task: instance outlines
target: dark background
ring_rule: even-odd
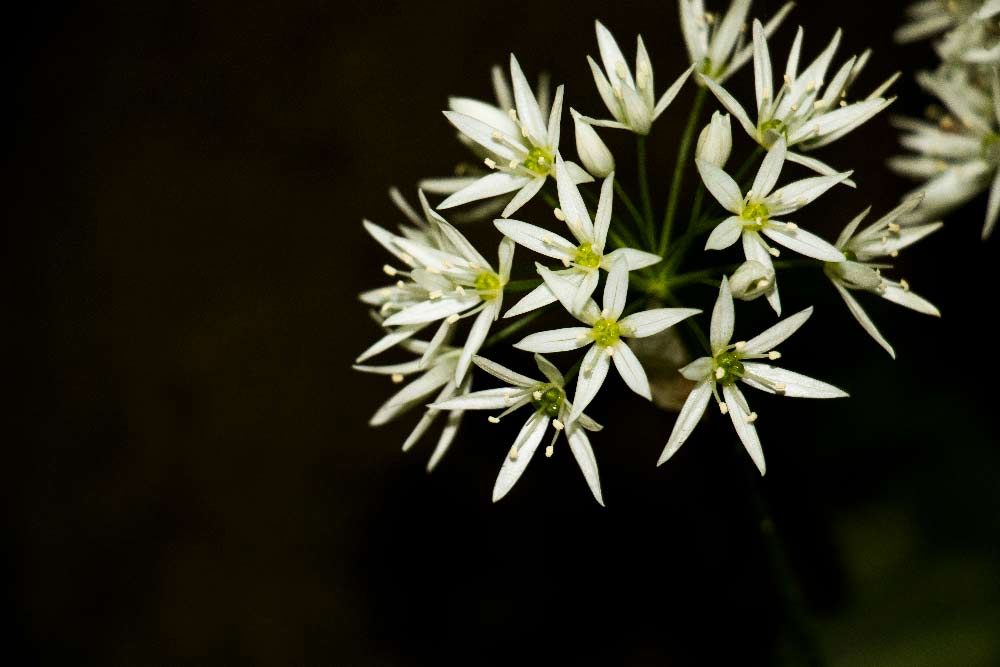
[[[386,379],[354,373],[349,364],[377,333],[355,293],[381,283],[382,251],[362,233],[361,218],[399,222],[385,189],[447,172],[466,155],[439,112],[450,93],[489,98],[488,69],[514,49],[530,76],[547,67],[578,109],[603,114],[583,56],[597,53],[591,20],[602,18],[631,54],[634,33],[644,32],[661,88],[686,65],[674,3],[549,2],[499,6],[447,1],[338,7],[333,3],[108,3],[102,8],[39,8],[6,23],[12,122],[5,267],[12,394],[4,462],[14,623],[9,650],[45,664],[630,664],[802,664],[805,658],[747,497],[747,459],[729,425],[712,415],[668,466],[653,467],[675,418],[624,394],[618,380],[591,411],[609,427],[594,439],[608,508],[593,503],[567,450],[535,462],[508,498],[494,507],[489,493],[516,424],[493,427],[474,414],[435,474],[424,474],[431,439],[404,456],[398,448],[416,417],[373,431],[365,421],[392,389]],[[858,327],[819,277],[783,280],[787,312],[815,303],[818,315],[784,348],[786,365],[844,386],[853,397],[834,403],[752,396],[769,465],[763,485],[819,644],[829,663],[843,665],[991,665],[1000,663],[1000,578],[994,338],[996,241],[979,242],[983,199],[951,217],[945,230],[904,256],[901,273],[943,310],[942,321],[863,299],[899,354],[894,363]],[[864,93],[894,71],[932,65],[928,44],[899,48],[889,38],[903,11],[895,2],[799,3],[771,51],[781,64],[797,23],[806,26],[806,58],[815,55],[840,23],[848,30],[836,62],[870,44],[876,52],[857,90]],[[897,142],[885,114],[820,154],[835,166],[855,168],[859,191],[837,190],[811,205],[809,225],[830,237],[868,202],[884,213],[909,186],[883,167]],[[651,140],[655,172],[664,181],[693,90],[689,87],[658,122]],[[927,101],[904,74],[895,111],[920,114]],[[763,302],[740,306],[742,332],[767,314]],[[740,99],[753,98],[749,66],[732,83]],[[624,136],[603,132],[626,165]],[[771,15],[779,2],[756,2],[757,15]]]

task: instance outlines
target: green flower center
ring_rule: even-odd
[[[532,397],[532,405],[539,411],[552,418],[557,418],[564,400],[564,392],[558,387],[551,385],[540,385],[535,391]],[[537,400],[533,397],[539,393],[542,395]]]
[[[772,119],[760,125],[759,130],[760,137],[766,148],[770,148],[780,137],[786,135],[788,128],[784,122],[778,119]]]
[[[574,263],[580,266],[592,269],[599,267],[602,257],[602,255],[594,250],[590,242],[583,242],[577,249],[574,259]]]
[[[480,297],[485,301],[495,298],[496,294],[501,287],[501,283],[500,279],[496,274],[487,271],[479,274],[474,281],[474,287],[480,293]]]
[[[744,226],[747,228],[751,228],[755,229],[768,220],[769,214],[769,210],[762,202],[756,201],[751,201],[745,205],[741,214],[742,219],[752,224]]]
[[[617,321],[606,319],[599,319],[593,324],[592,331],[595,343],[602,347],[608,347],[617,343],[620,337],[620,328]]]
[[[735,352],[731,350],[727,350],[717,354],[713,360],[715,368],[724,371],[720,379],[717,372],[715,376],[716,382],[727,386],[733,384],[742,377],[745,371],[744,366]]]
[[[982,156],[986,159],[995,162],[1000,162],[1000,134],[992,132],[984,136],[981,143],[981,148]]]
[[[552,172],[554,164],[552,155],[540,147],[535,147],[530,150],[527,157],[522,164],[528,170],[536,174],[544,176]]]

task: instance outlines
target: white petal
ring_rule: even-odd
[[[751,196],[755,199],[764,199],[770,194],[780,175],[787,153],[784,137],[780,137],[769,150],[763,160],[751,188]]]
[[[372,345],[362,353],[355,359],[355,363],[361,363],[378,354],[393,347],[402,341],[412,336],[424,328],[425,324],[402,327],[389,332],[378,341]]]
[[[829,262],[840,262],[844,260],[843,253],[826,241],[819,237],[798,227],[791,229],[777,221],[770,221],[760,232],[780,245],[806,256]]]
[[[836,281],[832,281],[852,314],[866,332],[895,359],[895,353],[893,348],[879,331],[874,323],[854,297],[850,292]]]
[[[533,333],[514,344],[515,348],[532,352],[545,353],[567,351],[581,348],[592,343],[591,329],[587,327],[570,327]]]
[[[549,382],[561,387],[565,384],[565,379],[563,375],[557,367],[540,354],[535,354],[534,359],[538,368]]]
[[[838,138],[867,121],[890,104],[892,100],[877,98],[851,104],[812,118],[795,130],[789,136],[789,143],[794,144],[802,142],[808,142],[811,149],[830,143],[833,139]]]
[[[509,238],[505,238],[500,243],[498,247],[498,255],[499,273],[501,280],[504,285],[509,281],[515,249],[515,242]]]
[[[647,376],[639,360],[624,341],[620,341],[614,346],[615,350],[613,361],[616,368],[628,387],[647,400],[651,400],[651,391]]]
[[[559,145],[564,91],[564,85],[557,86],[554,102],[549,115],[547,130],[547,145],[551,147],[556,147]]]
[[[592,345],[583,359],[577,381],[573,402],[573,408],[568,421],[573,422],[589,405],[595,397],[606,379],[610,365],[610,358],[603,347]]]
[[[882,298],[897,304],[924,314],[935,316],[940,316],[940,312],[932,303],[909,290],[905,290],[898,285],[888,284],[885,289],[881,294]]]
[[[589,271],[579,270],[579,282],[567,280],[565,274],[556,273],[538,264],[537,269],[549,289],[566,309],[570,313],[577,317],[582,318],[593,309],[585,305],[581,307],[576,301],[578,293],[590,290],[591,294],[596,287],[597,270]],[[593,322],[585,320],[588,324]]]
[[[514,371],[484,357],[480,356],[475,356],[473,362],[481,369],[500,380],[511,385],[516,387],[527,388],[533,387],[539,383],[534,379]]]
[[[1000,170],[998,170],[992,182],[989,193],[988,204],[984,226],[982,232],[982,239],[985,240],[990,236],[1000,213]]]
[[[428,473],[432,472],[448,449],[456,436],[463,416],[463,411],[452,411],[449,415],[434,451],[431,456],[427,464],[426,469]]]
[[[657,119],[670,104],[679,92],[685,82],[686,82],[693,70],[693,65],[683,72],[671,85],[664,93],[657,102],[653,111],[653,118]]]
[[[537,101],[516,59],[512,53],[510,61],[511,77],[518,117],[536,145],[546,145],[546,125]]]
[[[439,410],[429,407],[407,437],[402,446],[402,452],[409,451],[423,436],[426,432],[433,424],[440,412]],[[437,396],[437,400],[446,400],[455,394],[456,388],[453,382],[449,381],[443,388]]]
[[[738,185],[732,178],[721,169],[710,163],[696,159],[696,164],[705,186],[717,201],[730,213],[739,214],[743,207],[743,198]]]
[[[711,79],[703,75],[699,74],[700,80],[710,89],[720,102],[736,119],[741,125],[750,137],[756,140],[757,130],[755,123],[751,121],[747,113],[731,94],[726,91],[723,87]]]
[[[600,505],[604,506],[596,460],[588,438],[584,429],[579,423],[570,423],[566,429],[567,439],[572,453],[595,499]]]
[[[710,343],[713,352],[717,352],[728,344],[733,334],[735,321],[735,311],[728,280],[725,276],[721,282],[719,295],[713,309],[710,330]]]
[[[608,78],[613,82],[621,80],[634,90],[635,86],[629,66],[616,41],[608,29],[598,21],[594,21],[601,59]]]
[[[763,265],[768,272],[774,274],[774,268],[772,258],[757,232],[744,230],[742,237],[742,243],[746,259],[756,261]],[[766,291],[765,296],[777,315],[781,314],[780,296],[777,287],[777,277],[775,276]]]
[[[451,380],[453,367],[449,364],[439,364],[408,384],[390,398],[380,407],[369,421],[370,426],[379,426],[391,420],[425,399],[434,391]]]
[[[489,410],[506,409],[521,401],[528,402],[530,398],[530,390],[526,389],[520,390],[508,387],[500,387],[466,394],[431,404],[429,407],[439,410]]]
[[[502,130],[493,127],[478,119],[465,114],[451,111],[444,111],[445,118],[464,135],[490,152],[508,161],[518,159],[521,153],[508,146],[508,141],[527,151],[521,143],[519,134],[505,136],[506,142],[497,141],[494,137],[494,133]]]
[[[642,338],[656,334],[694,315],[701,313],[701,309],[679,308],[659,308],[639,312],[631,314],[619,321],[619,325],[622,335],[631,338]]]
[[[598,206],[594,220],[594,238],[593,247],[596,252],[602,253],[605,247],[612,214],[614,173],[613,172],[606,177],[602,184]]]
[[[506,454],[493,491],[492,499],[495,503],[507,494],[523,473],[542,439],[550,421],[549,417],[537,411],[528,420],[522,428],[514,443],[517,454],[515,460]]]
[[[765,203],[772,217],[780,216],[803,207],[813,201],[832,187],[848,178],[853,172],[848,171],[829,176],[821,176],[811,177],[794,182],[779,189],[766,198]]]
[[[700,357],[678,370],[680,374],[687,379],[693,381],[698,382],[709,378],[714,366],[713,361],[711,357]]]
[[[576,186],[567,171],[564,161],[557,154],[556,163],[556,178],[560,207],[565,215],[568,226],[580,243],[593,241],[594,231],[592,222],[583,200]]]
[[[580,319],[588,323],[592,323],[595,319],[592,313],[596,310],[596,306],[591,298],[598,285],[599,277],[599,271],[595,270],[588,270],[583,272],[583,279],[573,294],[570,304],[569,312]]]
[[[740,237],[746,223],[740,216],[731,216],[721,222],[714,228],[706,241],[705,250],[721,250],[732,246]]]
[[[439,210],[450,208],[474,201],[505,194],[521,188],[533,180],[526,176],[514,175],[503,172],[493,172],[484,176],[468,186],[451,195],[438,205]]]
[[[467,260],[474,266],[485,269],[490,268],[490,264],[476,249],[461,232],[449,223],[443,220],[436,220],[437,225],[451,245]]]
[[[735,0],[730,6],[726,14],[717,26],[710,45],[709,57],[713,67],[720,67],[727,62],[735,47],[740,34],[743,29],[750,4],[750,0]]]
[[[786,153],[786,160],[804,166],[821,175],[828,176],[840,173],[829,165],[813,157],[804,155],[800,153],[790,151]],[[856,184],[853,180],[847,179],[841,182],[848,187],[856,188]]]
[[[441,347],[449,337],[452,325],[446,318],[440,325],[432,338],[429,342],[424,352],[418,362],[420,368],[423,369],[427,367],[434,358]]]
[[[621,248],[604,255],[601,266],[607,270],[622,258],[625,262],[629,271],[634,271],[654,265],[662,261],[661,257],[652,253],[630,248]]]
[[[711,384],[708,380],[701,380],[691,391],[679,413],[669,439],[656,464],[661,465],[673,456],[691,434],[701,419],[712,395]]]
[[[744,367],[748,373],[773,383],[782,383],[786,389],[780,394],[791,397],[818,398],[839,398],[849,396],[845,392],[834,386],[806,376],[758,362],[744,361]],[[773,393],[763,385],[754,385],[758,388]]]
[[[521,315],[556,302],[558,299],[549,287],[544,283],[521,298],[513,307],[504,314],[505,318]],[[573,269],[568,271],[560,271],[555,273],[574,285],[578,285],[584,278],[583,272]]]
[[[797,331],[809,318],[813,311],[813,307],[809,307],[780,321],[745,343],[743,350],[745,354],[761,354],[771,351]]]
[[[765,475],[766,469],[764,457],[755,426],[747,421],[748,415],[744,411],[742,406],[745,402],[739,389],[734,386],[723,386],[723,392],[730,417],[737,432],[747,451],[758,468],[761,475]]]
[[[556,259],[572,259],[576,252],[576,246],[561,236],[543,228],[522,221],[498,219],[493,222],[497,229],[507,237],[519,244],[540,254]]]
[[[547,179],[541,175],[530,180],[520,189],[506,206],[501,213],[502,218],[512,215],[522,207],[536,195],[542,189]]]
[[[566,171],[572,183],[575,185],[594,182],[594,178],[584,169],[573,161],[564,161]]]
[[[461,383],[469,369],[473,358],[482,346],[493,322],[496,318],[498,307],[497,303],[490,303],[476,316],[460,355],[458,364],[455,370],[455,384]]]
[[[597,63],[589,55],[587,58],[596,86],[601,97],[606,106],[618,122],[610,125],[620,129],[627,129],[627,126],[621,124],[621,109],[612,87],[605,74]],[[588,119],[591,125],[608,126],[608,121],[599,121],[595,122],[594,119]]]
[[[606,317],[617,321],[624,309],[627,298],[629,273],[624,261],[618,261],[611,268],[605,285],[603,297],[603,310],[607,312]]]
[[[520,132],[518,127],[507,114],[507,110],[512,106],[496,106],[474,99],[462,97],[449,97],[449,108],[453,111],[480,121],[486,125],[495,129],[510,137],[515,138],[519,136]]]
[[[447,297],[434,300],[423,301],[407,308],[387,318],[384,323],[387,326],[418,324],[432,322],[466,310],[479,302],[479,297],[467,296],[469,297],[455,298]]]
[[[759,20],[754,19],[753,26],[754,68],[756,100],[759,115],[773,102],[774,98],[772,75],[772,66],[768,48],[762,25]],[[757,193],[756,186],[754,192]]]

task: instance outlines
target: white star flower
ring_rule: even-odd
[[[612,215],[614,173],[610,175],[603,182],[596,214],[592,220],[578,189],[569,176],[561,159],[557,156],[556,177],[560,206],[554,213],[558,218],[565,221],[575,241],[571,241],[549,230],[519,220],[496,220],[495,225],[503,234],[517,243],[536,252],[561,261],[566,268],[556,272],[576,287],[574,303],[580,307],[591,297],[598,283],[600,269],[607,271],[621,258],[628,271],[637,270],[651,266],[661,261],[661,256],[631,248],[621,248],[605,254],[606,243]],[[558,296],[544,283],[524,297],[507,312],[504,317],[519,315],[555,302]]]
[[[829,384],[761,362],[781,358],[775,348],[793,334],[812,314],[812,307],[780,321],[752,339],[731,344],[735,321],[735,312],[728,281],[724,276],[712,316],[710,338],[712,356],[699,358],[680,370],[684,377],[697,383],[682,407],[670,437],[657,463],[661,465],[674,455],[695,429],[713,395],[723,414],[729,414],[740,439],[762,475],[767,469],[755,425],[757,413],[751,410],[736,382],[742,382],[756,389],[785,396],[812,398],[835,398],[848,396],[845,392]]]
[[[938,44],[938,50],[945,59],[957,58],[976,63],[976,56],[984,50],[981,42],[995,37],[990,20],[1000,12],[1000,0],[923,0],[907,6],[906,13],[907,21],[893,34],[896,42],[905,43],[912,42],[931,37],[949,30],[961,33],[958,39],[949,40],[947,36],[943,42],[953,41],[954,46],[947,44]],[[970,50],[975,51],[971,54],[971,59],[961,57]]]
[[[393,330],[358,358],[363,360],[409,337],[432,322],[441,322],[424,359],[424,364],[451,334],[451,328],[462,318],[476,316],[455,367],[455,382],[459,385],[501,310],[504,286],[508,283],[515,245],[508,239],[503,239],[498,248],[499,270],[494,270],[489,263],[458,230],[437,215],[428,237],[435,240],[433,244],[393,234],[367,221],[364,226],[378,242],[407,266],[409,271],[386,265],[383,270],[390,276],[399,278],[396,285],[364,293],[361,298],[371,305],[380,305],[380,314],[386,317],[382,325]]]
[[[984,95],[973,85],[959,78],[922,72],[916,77],[920,85],[940,98],[950,112],[936,124],[909,118],[894,119],[894,125],[909,132],[901,138],[901,144],[918,155],[892,158],[889,163],[895,171],[912,178],[929,180],[916,189],[925,195],[921,206],[902,222],[907,223],[932,220],[961,205],[988,188],[989,195],[982,236],[985,240],[992,233],[1000,212],[1000,133],[1000,80],[994,71],[991,76],[991,96]]]
[[[622,338],[644,338],[656,334],[701,311],[687,308],[661,308],[634,313],[623,318],[628,288],[628,271],[623,260],[619,260],[611,267],[604,290],[602,309],[592,300],[588,299],[582,308],[576,309],[574,303],[578,288],[566,279],[540,266],[538,270],[552,291],[572,314],[588,326],[550,330],[529,335],[514,345],[518,349],[541,353],[573,350],[590,346],[583,360],[574,396],[574,407],[567,420],[573,422],[591,402],[606,379],[612,359],[616,368],[629,388],[644,398],[651,400],[650,386],[643,366]]]
[[[789,184],[772,192],[785,161],[786,153],[784,137],[779,137],[763,160],[749,192],[744,196],[736,182],[726,172],[712,164],[696,159],[696,164],[707,189],[724,208],[732,214],[716,226],[706,242],[705,249],[725,249],[741,239],[746,259],[760,262],[768,272],[773,272],[772,256],[778,256],[779,251],[767,244],[763,237],[806,256],[830,262],[844,261],[842,253],[823,239],[798,227],[795,223],[779,221],[774,218],[794,212],[816,199],[830,188],[848,178],[852,172],[806,178]],[[766,296],[776,313],[780,314],[780,299],[775,278],[770,284]]]
[[[603,428],[583,413],[574,421],[568,420],[573,406],[566,400],[564,375],[541,355],[535,354],[535,362],[546,380],[537,380],[523,375],[482,357],[477,357],[473,360],[479,367],[506,383],[508,386],[471,393],[434,404],[430,407],[445,410],[504,410],[499,416],[488,418],[493,423],[498,423],[501,418],[528,404],[534,409],[521,430],[505,458],[493,491],[493,503],[503,498],[520,478],[541,442],[550,422],[556,430],[545,452],[546,457],[551,457],[559,434],[565,431],[569,446],[595,499],[604,506],[596,461],[586,430],[597,431]]]
[[[471,373],[460,384],[455,383],[455,372],[462,350],[446,347],[440,348],[433,360],[433,364],[427,370],[422,358],[430,345],[424,341],[406,341],[402,344],[408,351],[421,355],[418,359],[403,363],[384,366],[353,366],[359,371],[391,376],[393,382],[399,384],[408,376],[424,370],[423,374],[405,386],[382,405],[368,422],[372,426],[380,426],[393,420],[426,401],[434,392],[438,392],[435,400],[442,402],[468,393],[471,388]],[[464,410],[452,408],[449,412],[446,423],[427,465],[428,472],[432,471],[451,445],[459,428]],[[427,409],[402,446],[404,452],[412,448],[433,424],[441,410],[432,407]]]
[[[475,201],[516,192],[501,214],[505,217],[516,211],[537,194],[553,171],[555,155],[558,151],[563,100],[563,86],[557,88],[551,111],[546,122],[537,99],[531,90],[516,59],[512,54],[510,65],[515,106],[506,111],[474,100],[452,100],[451,106],[458,109],[443,112],[447,119],[464,135],[488,151],[484,163],[492,171],[449,196],[437,208],[445,209]],[[581,168],[574,164],[568,168],[579,183],[594,180]]]
[[[746,20],[752,0],[733,0],[720,21],[718,15],[705,12],[703,0],[679,0],[680,21],[690,60],[698,72],[721,83],[746,63],[751,57],[752,47],[743,44]],[[795,4],[787,1],[764,27],[765,36],[771,36]]]
[[[886,257],[896,257],[900,251],[940,228],[943,223],[937,222],[923,225],[903,227],[898,221],[919,206],[923,194],[918,193],[907,198],[897,207],[862,231],[857,232],[858,226],[870,211],[870,207],[852,220],[841,233],[835,246],[843,252],[846,261],[826,264],[825,271],[855,318],[868,334],[873,338],[895,359],[895,354],[892,347],[882,335],[849,290],[862,290],[874,293],[889,301],[928,315],[940,316],[938,309],[925,299],[913,293],[907,280],[893,281],[885,278],[880,271],[892,266],[874,261]]]
[[[629,130],[640,135],[648,135],[653,121],[667,108],[691,73],[691,67],[684,71],[659,99],[655,98],[652,66],[641,37],[637,41],[636,70],[634,78],[625,58],[610,31],[598,21],[595,21],[599,50],[604,70],[588,55],[588,59],[598,91],[614,120],[585,119],[591,124],[606,127]]]
[[[798,146],[807,151],[829,144],[864,123],[893,102],[895,98],[885,99],[880,96],[898,78],[896,73],[863,100],[849,104],[843,99],[848,87],[866,63],[870,52],[849,59],[836,73],[826,88],[822,90],[826,73],[842,36],[839,29],[828,47],[803,72],[797,72],[803,34],[800,27],[792,47],[780,87],[775,91],[771,62],[763,29],[759,21],[754,21],[754,62],[757,120],[753,121],[736,99],[716,82],[703,76],[704,82],[755,142],[768,149],[782,136],[788,147]],[[787,158],[826,176],[836,171],[819,160],[790,151]]]

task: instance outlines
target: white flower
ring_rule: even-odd
[[[914,42],[949,30],[953,31],[936,46],[943,59],[957,59],[969,62],[984,62],[995,45],[994,21],[990,20],[1000,12],[1000,0],[923,0],[912,4],[906,10],[907,22],[894,33],[895,40],[901,43]]]
[[[617,259],[623,259],[627,270],[638,270],[655,264],[661,260],[661,256],[631,248],[621,248],[605,254],[606,243],[612,215],[614,174],[609,175],[603,182],[597,210],[593,222],[579,191],[569,176],[561,159],[557,156],[556,177],[560,206],[554,213],[558,218],[565,221],[575,241],[571,241],[549,230],[519,220],[495,220],[495,226],[506,236],[521,245],[549,257],[560,260],[566,268],[557,273],[576,287],[575,303],[581,307],[593,293],[598,283],[600,269],[609,270]],[[524,297],[503,316],[509,317],[521,314],[555,302],[558,296],[544,283]]]
[[[396,285],[365,293],[362,297],[366,302],[380,306],[380,314],[386,317],[382,324],[386,327],[398,327],[358,358],[363,360],[409,337],[432,322],[441,321],[423,361],[427,361],[450,336],[452,327],[463,317],[476,316],[454,369],[456,384],[460,384],[470,365],[472,357],[477,353],[501,310],[504,286],[508,284],[514,249],[514,243],[504,238],[499,245],[499,270],[494,270],[489,263],[458,230],[438,216],[434,218],[432,232],[427,238],[435,240],[434,244],[393,234],[367,221],[364,226],[374,238],[408,267],[409,271],[385,265],[384,272],[399,279]]]
[[[773,267],[769,267],[755,260],[747,260],[738,267],[730,277],[730,284],[732,293],[735,298],[749,301],[766,294],[774,281],[774,272]]]
[[[758,261],[773,273],[772,256],[778,256],[778,250],[768,245],[763,236],[801,254],[828,262],[843,261],[842,253],[826,241],[790,222],[783,222],[774,218],[796,211],[811,202],[836,184],[844,181],[852,172],[806,178],[792,183],[772,192],[780,174],[786,155],[784,137],[779,137],[763,160],[749,192],[744,196],[736,183],[726,172],[707,162],[696,160],[696,164],[707,189],[731,215],[716,226],[706,242],[705,249],[725,249],[741,239],[746,259]],[[780,316],[780,299],[777,289],[777,280],[773,279],[767,293],[768,301]]]
[[[590,174],[598,178],[604,178],[610,175],[615,169],[615,163],[613,155],[594,129],[578,112],[571,108],[571,113],[574,122],[577,151],[581,161]]]
[[[460,384],[456,384],[454,372],[462,352],[454,348],[441,348],[433,359],[433,365],[415,380],[409,383],[384,403],[368,422],[372,426],[379,426],[393,420],[426,401],[434,392],[438,391],[435,401],[443,401],[468,393],[471,388],[471,373]],[[454,440],[463,415],[463,409],[449,410],[448,418],[427,466],[428,472],[432,471]],[[402,383],[407,376],[420,372],[426,367],[421,358],[404,363],[384,366],[353,366],[359,371],[392,376],[393,383]],[[427,410],[403,444],[403,452],[407,451],[425,434],[441,411],[432,407]],[[402,344],[407,350],[423,356],[429,346],[425,341],[407,341]]]
[[[651,401],[650,387],[645,371],[635,355],[621,338],[643,338],[656,334],[701,311],[696,309],[678,308],[660,308],[635,313],[622,318],[627,298],[628,282],[628,271],[623,260],[618,260],[611,268],[605,285],[602,308],[589,298],[579,310],[574,305],[577,286],[541,266],[538,270],[552,291],[572,314],[588,326],[550,330],[529,335],[513,346],[523,350],[542,353],[574,350],[587,346],[591,346],[583,359],[573,401],[574,407],[567,419],[573,422],[591,402],[606,379],[612,359],[616,368],[629,388]]]
[[[826,273],[861,326],[895,359],[894,350],[882,335],[849,290],[862,290],[874,293],[889,301],[928,315],[940,316],[938,309],[925,299],[913,293],[906,280],[894,281],[886,279],[880,272],[892,265],[871,261],[887,257],[896,257],[900,251],[940,228],[942,223],[938,222],[917,226],[902,227],[898,221],[919,206],[923,194],[910,196],[890,212],[860,232],[856,230],[869,211],[870,207],[852,220],[841,233],[835,246],[844,253],[846,261],[824,265]]]
[[[751,47],[743,44],[745,24],[752,0],[733,0],[724,16],[719,20],[718,15],[705,12],[703,0],[679,0],[680,21],[690,60],[697,71],[721,83],[748,61],[752,52]],[[795,3],[787,2],[767,23],[764,29],[768,37],[775,31]]]
[[[653,121],[658,118],[674,98],[691,73],[691,68],[686,69],[658,100],[655,100],[653,70],[641,36],[637,40],[636,73],[634,78],[625,58],[611,33],[599,21],[595,21],[600,56],[604,67],[603,72],[592,57],[588,58],[598,92],[615,120],[600,120],[586,119],[592,124],[612,128],[627,129],[640,135],[648,135]]]
[[[916,189],[925,193],[922,205],[902,222],[907,223],[934,219],[968,201],[984,190],[990,189],[982,236],[984,240],[990,235],[1000,214],[1000,135],[997,128],[1000,123],[1000,81],[995,71],[991,76],[991,96],[984,95],[974,86],[958,77],[920,73],[916,78],[923,88],[938,96],[950,112],[936,124],[914,119],[894,119],[896,126],[909,132],[901,138],[901,144],[918,155],[892,158],[889,164],[895,171],[912,178],[929,180]]]
[[[846,393],[829,384],[761,362],[781,358],[775,348],[794,333],[812,314],[812,306],[781,321],[750,340],[730,344],[734,329],[735,317],[734,306],[727,279],[723,278],[712,316],[710,338],[712,356],[697,359],[679,371],[688,379],[696,382],[679,414],[671,435],[658,461],[659,466],[673,455],[693,432],[713,395],[722,413],[729,414],[739,437],[762,475],[766,470],[764,457],[754,423],[758,414],[751,410],[736,382],[740,382],[769,393],[792,397],[823,398],[846,397]]]
[[[717,111],[713,113],[709,124],[704,127],[700,134],[696,147],[696,158],[714,165],[720,168],[724,167],[730,155],[732,147],[732,139],[730,114],[721,114]]]
[[[805,151],[823,146],[843,136],[868,120],[893,102],[895,98],[883,99],[881,95],[899,74],[892,76],[864,100],[848,104],[844,99],[847,88],[867,62],[869,52],[850,59],[838,70],[821,95],[826,73],[840,40],[841,32],[837,31],[827,49],[802,72],[797,72],[803,34],[800,28],[792,47],[780,87],[775,89],[771,63],[763,28],[759,21],[754,21],[754,62],[757,120],[753,121],[736,99],[716,82],[706,77],[702,77],[712,92],[741,125],[751,138],[765,148],[771,147],[782,136],[788,147],[799,146]],[[826,176],[835,172],[821,161],[791,151],[787,158]]]
[[[528,404],[534,408],[505,458],[494,488],[492,498],[494,503],[506,495],[523,473],[542,440],[549,424],[553,425],[555,432],[546,452],[546,457],[551,457],[558,434],[564,431],[570,448],[592,493],[599,504],[604,505],[595,457],[585,430],[597,431],[603,428],[583,413],[575,422],[568,419],[573,407],[566,399],[563,375],[553,364],[537,353],[534,360],[546,380],[537,380],[523,375],[482,357],[475,357],[474,362],[485,371],[505,382],[508,386],[471,393],[433,404],[432,408],[444,410],[504,410],[499,416],[489,418],[492,423],[498,423],[501,418]]]
[[[516,211],[538,193],[553,170],[555,156],[558,151],[563,97],[563,86],[558,87],[547,122],[536,99],[516,59],[512,54],[510,66],[515,106],[506,111],[474,100],[451,100],[452,107],[458,109],[443,112],[447,119],[464,135],[488,151],[484,162],[491,172],[451,195],[439,205],[438,209],[445,209],[474,201],[516,192],[501,214],[505,217]],[[579,167],[573,164],[571,170],[578,182],[586,182],[593,179]]]

